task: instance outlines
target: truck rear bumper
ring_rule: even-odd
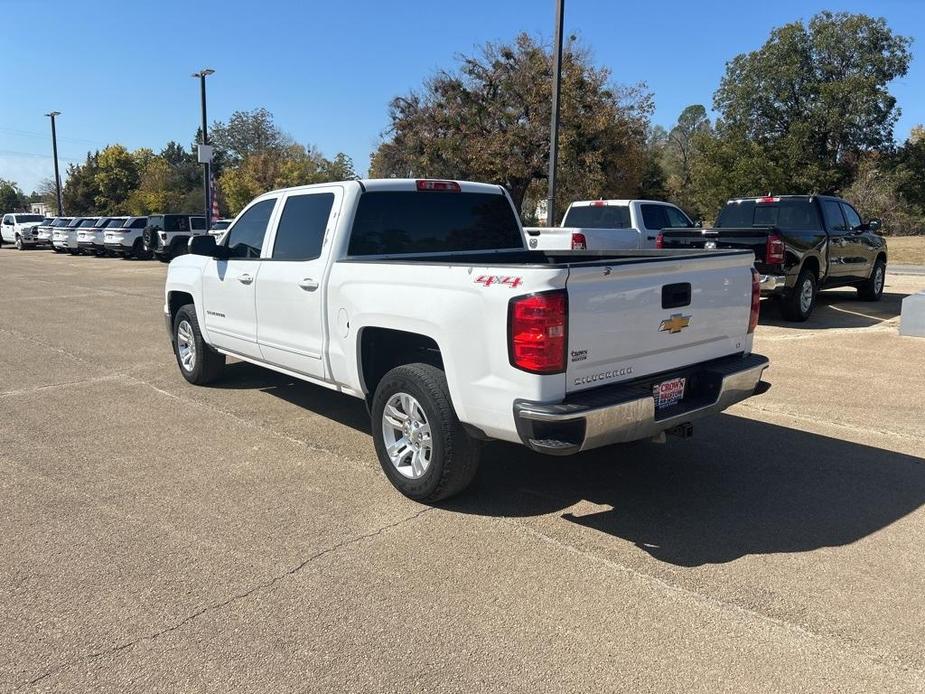
[[[540,403],[516,401],[514,407],[515,420],[519,436],[526,446],[538,452],[556,455],[567,455],[604,446],[654,437],[662,432],[720,412],[733,404],[765,390],[770,386],[760,380],[770,361],[764,356],[754,354],[745,356],[737,355],[634,381],[577,393],[558,403]],[[657,412],[652,392],[653,386],[666,380],[683,376],[688,380],[684,398],[676,404]]]
[[[786,287],[786,277],[782,275],[769,275],[761,274],[759,277],[759,284],[762,295],[766,295],[775,294],[782,290]]]

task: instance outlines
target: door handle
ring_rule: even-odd
[[[311,292],[316,290],[319,286],[318,282],[310,278],[305,278],[298,283],[301,288],[307,291]]]
[[[250,275],[245,273],[241,275],[237,278],[240,283],[247,285],[251,284],[254,278]]]

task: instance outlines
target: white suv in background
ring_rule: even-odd
[[[142,233],[148,222],[148,217],[130,217],[126,219],[119,225],[112,223],[107,227],[104,233],[104,248],[107,253],[125,258],[150,259],[151,255],[144,247]]]
[[[114,222],[121,224],[125,221],[126,217],[100,217],[91,225],[86,226],[82,225],[78,228],[77,237],[78,248],[84,253],[91,255],[101,255],[104,251],[104,230],[110,223]]]
[[[34,247],[38,241],[36,228],[46,219],[43,215],[24,213],[10,213],[3,216],[0,225],[0,242],[5,243],[14,243],[19,250],[29,247]]]
[[[70,220],[66,226],[56,227],[53,232],[53,246],[56,252],[67,252],[75,256],[79,251],[77,240],[78,227],[91,225],[95,222],[96,218],[81,217],[75,217]]]

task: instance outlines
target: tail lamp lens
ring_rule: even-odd
[[[766,245],[765,262],[769,264],[782,264],[784,261],[784,244],[781,235],[775,232],[768,233]]]
[[[565,371],[567,338],[567,294],[565,290],[556,290],[511,299],[509,307],[509,352],[512,365],[525,371],[541,374],[553,374]]]
[[[752,267],[752,281],[751,304],[749,323],[747,333],[750,334],[754,332],[758,324],[760,311],[760,284],[758,272]]]
[[[571,250],[587,250],[586,236],[582,233],[573,233],[571,237]]]

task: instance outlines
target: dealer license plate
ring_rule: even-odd
[[[686,378],[680,377],[661,382],[653,386],[653,394],[655,401],[655,406],[657,410],[672,406],[677,403],[683,398],[686,384]]]

